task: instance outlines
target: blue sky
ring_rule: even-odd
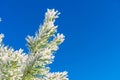
[[[16,49],[22,48],[27,52],[25,37],[29,34],[30,35],[34,35],[35,31],[37,31],[39,24],[43,22],[44,16],[44,14],[48,8],[52,9],[53,8],[60,11],[61,13],[60,17],[61,18],[57,19],[56,24],[59,25],[58,31],[66,36],[65,42],[60,46],[60,48],[55,55],[55,60],[51,66],[51,71],[64,71],[64,70],[68,71],[68,73],[70,80],[120,80],[120,1],[118,0],[0,0],[0,16],[3,20],[0,24],[0,33],[4,33],[5,34],[4,43],[9,45],[15,48]]]

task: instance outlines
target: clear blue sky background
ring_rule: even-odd
[[[56,24],[59,25],[58,31],[66,36],[66,40],[65,41],[60,47],[60,48],[55,55],[56,55],[54,63],[51,65],[51,71],[63,71],[65,70],[69,72],[69,76],[70,80],[120,80],[120,1],[118,0],[0,0],[0,16],[3,20],[0,24],[0,33],[4,33],[5,35],[4,43],[9,45],[17,49],[21,48],[25,49],[25,52],[27,52],[27,47],[26,49],[25,42],[26,44],[25,38],[28,34],[30,35],[34,35],[35,31],[37,31],[39,24],[43,22],[44,17],[44,13],[45,13],[47,8],[54,8],[60,11],[61,13],[59,20],[58,18]]]

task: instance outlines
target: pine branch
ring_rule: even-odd
[[[54,73],[50,73],[48,65],[52,63],[54,58],[54,57],[53,53],[58,50],[58,46],[64,41],[64,35],[62,34],[57,33],[57,26],[54,25],[54,23],[56,19],[60,13],[59,12],[54,10],[55,9],[48,9],[45,15],[45,19],[43,24],[39,27],[38,32],[34,35],[36,36],[29,36],[26,38],[27,42],[27,45],[29,50],[29,54],[23,53],[23,51],[22,49],[14,51],[14,49],[6,46],[2,43],[2,39],[4,36],[2,33],[0,36],[0,80],[68,80],[67,76],[67,72],[65,72],[59,73],[61,72]]]

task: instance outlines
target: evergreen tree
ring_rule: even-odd
[[[57,33],[57,26],[54,25],[55,19],[58,18],[59,12],[54,10],[55,9],[48,9],[46,13],[45,14],[45,18],[43,23],[39,28],[35,35],[36,36],[27,36],[26,40],[27,42],[27,46],[29,50],[29,53],[24,53],[22,49],[16,50],[13,49],[13,48],[6,46],[2,43],[2,40],[4,36],[2,33],[0,36],[0,80],[68,80],[67,76],[67,72],[50,72],[50,68],[47,66],[52,63],[54,58],[54,54],[53,53],[58,50],[58,46],[64,41],[64,35],[62,34]]]

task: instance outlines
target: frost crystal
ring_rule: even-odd
[[[6,46],[4,46],[3,42],[2,44],[2,40],[4,36],[3,34],[0,34],[0,80],[68,80],[67,76],[67,72],[55,72],[51,73],[49,68],[48,65],[52,63],[54,58],[54,54],[53,53],[58,50],[58,46],[63,42],[65,37],[64,36],[63,34],[57,33],[57,26],[54,25],[55,19],[58,18],[59,12],[54,10],[55,9],[48,9],[45,15],[45,19],[44,22],[39,28],[38,32],[36,32],[35,36],[29,36],[26,38],[27,44],[29,51],[29,53],[23,53],[23,49],[15,50],[13,48]]]

